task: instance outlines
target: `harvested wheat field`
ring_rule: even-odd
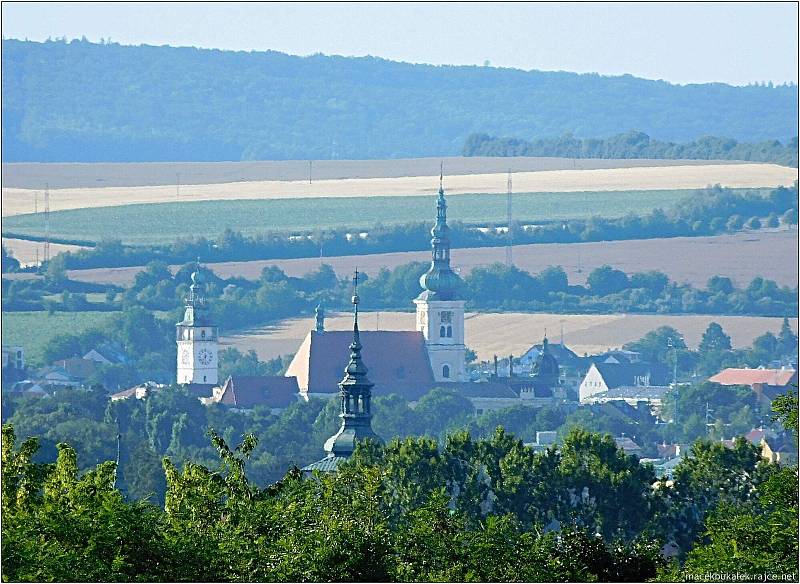
[[[696,348],[708,324],[713,321],[719,323],[731,337],[733,346],[738,348],[749,346],[754,338],[768,331],[777,333],[782,322],[780,318],[736,316],[676,315],[579,315],[502,313],[488,314],[468,313],[465,322],[466,345],[476,351],[479,360],[490,360],[494,354],[505,356],[509,354],[520,355],[532,345],[539,342],[546,331],[552,341],[560,341],[562,325],[564,343],[580,355],[598,353],[608,349],[621,347],[624,343],[638,339],[651,330],[665,325],[672,326],[682,333],[689,347]],[[313,317],[282,321],[278,325],[223,336],[220,340],[223,347],[234,347],[242,351],[254,349],[262,360],[282,355],[293,354],[314,324]],[[366,312],[360,314],[359,322],[361,330],[413,330],[415,322],[414,313],[386,312]],[[348,314],[334,314],[325,319],[326,330],[349,330],[352,326],[352,316]],[[796,318],[789,321],[796,332],[798,323]]]
[[[50,189],[50,211],[146,203],[217,200],[422,195],[433,195],[438,188],[439,176],[405,176],[385,178],[360,178],[308,180],[270,180],[188,185],[180,188],[174,183],[166,185]],[[742,188],[789,186],[797,179],[797,170],[773,164],[738,163],[673,166],[586,169],[582,170],[555,170],[518,172],[513,175],[514,189],[519,192],[559,192],[694,189],[717,183],[727,187]],[[454,195],[470,193],[505,193],[507,188],[507,173],[485,173],[448,176],[444,184],[448,193]],[[40,189],[3,188],[2,193],[2,216],[8,216],[33,212],[35,196],[42,197]]]
[[[798,285],[798,230],[794,229],[764,230],[716,236],[565,244],[537,244],[514,246],[513,259],[517,267],[535,273],[551,265],[563,265],[571,284],[583,284],[593,268],[607,264],[629,273],[650,270],[660,270],[674,280],[704,287],[710,277],[720,275],[729,277],[739,286],[746,286],[753,277],[761,276],[791,287]],[[235,262],[207,264],[209,268],[222,278],[239,277],[257,279],[265,266],[276,265],[292,276],[301,276],[318,268],[321,262],[330,264],[342,278],[356,268],[372,276],[383,267],[391,268],[413,261],[430,261],[430,251],[418,251],[352,256]],[[476,267],[505,261],[505,247],[452,249],[452,265],[464,275]],[[141,267],[74,270],[67,272],[72,280],[130,286]],[[179,266],[171,266],[174,272]]]
[[[19,261],[23,267],[37,264],[37,258],[40,263],[44,256],[44,242],[24,240],[20,239],[2,238],[2,244],[10,253],[13,257]],[[50,243],[50,254],[54,256],[60,253],[70,251],[77,251],[81,249],[86,249],[82,246]]]

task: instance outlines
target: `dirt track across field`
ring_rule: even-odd
[[[607,264],[629,273],[652,270],[662,271],[674,280],[704,287],[710,277],[720,275],[729,277],[739,286],[746,286],[753,277],[761,276],[792,287],[798,286],[798,233],[796,229],[764,230],[717,236],[563,244],[537,244],[516,246],[512,249],[515,266],[535,274],[550,265],[563,265],[571,284],[583,284],[593,268]],[[207,264],[213,271],[223,278],[237,276],[256,280],[265,266],[276,265],[292,276],[301,276],[318,268],[321,262],[330,264],[341,277],[357,269],[373,276],[383,267],[391,268],[413,261],[430,261],[430,251],[420,251],[353,256],[236,262]],[[452,264],[463,275],[477,267],[505,261],[505,247],[453,249]],[[69,270],[69,278],[90,282],[128,286],[142,267]]]
[[[187,185],[267,181],[308,181],[310,172],[312,180],[371,178],[391,178],[415,176],[438,176],[440,169],[448,176],[489,173],[592,169],[729,164],[744,163],[740,161],[714,160],[613,159],[580,159],[549,157],[431,157],[427,158],[369,160],[304,160],[229,162],[108,163],[2,163],[2,180],[5,187],[27,189],[43,188],[47,183],[52,189],[132,186]]]
[[[578,354],[596,354],[640,338],[648,332],[664,325],[672,326],[682,333],[689,347],[696,348],[708,324],[713,321],[719,323],[731,337],[733,346],[737,348],[749,346],[754,338],[768,331],[777,333],[781,324],[781,318],[690,315],[575,315],[511,313],[491,314],[468,313],[465,322],[466,345],[477,352],[479,360],[489,361],[495,353],[500,356],[520,355],[534,344],[540,342],[546,331],[552,342],[559,342],[563,325],[563,341]],[[312,317],[300,319],[289,319],[272,327],[222,336],[221,340],[223,347],[234,347],[242,351],[254,349],[261,360],[294,353],[314,323]],[[415,325],[414,313],[386,312],[366,312],[359,315],[360,330],[413,330]],[[353,317],[348,314],[335,314],[325,319],[326,330],[351,330]],[[789,320],[797,332],[797,318]]]
[[[439,176],[406,176],[385,178],[360,178],[283,181],[279,180],[201,184],[179,187],[174,183],[157,186],[128,186],[93,188],[50,189],[50,211],[71,209],[147,203],[217,200],[423,195],[435,194],[439,185]],[[582,170],[554,170],[513,173],[513,183],[515,192],[560,192],[695,189],[714,184],[735,188],[773,187],[792,184],[797,178],[797,170],[772,164],[709,164],[705,165],[610,168]],[[444,185],[450,195],[472,193],[504,193],[507,189],[507,173],[485,173],[447,176]],[[37,197],[41,206],[43,195],[39,189],[2,188],[2,215],[7,216],[34,212]]]

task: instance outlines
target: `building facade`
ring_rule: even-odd
[[[189,295],[186,299],[184,319],[176,325],[177,361],[177,383],[205,386],[213,386],[218,384],[218,329],[208,318],[206,302],[203,287],[203,277],[198,267],[191,276],[192,282]]]

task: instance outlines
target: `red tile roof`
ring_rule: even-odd
[[[790,369],[750,369],[728,368],[709,378],[709,381],[723,385],[750,385],[761,384],[784,387],[792,383],[797,383],[797,371]]]
[[[411,401],[418,399],[435,385],[423,335],[416,331],[361,331],[363,361],[368,369],[368,377],[374,384],[373,393],[377,395],[396,393]],[[338,387],[349,359],[349,345],[352,340],[352,331],[327,331],[320,333],[312,330],[306,337],[286,372],[286,376],[296,376],[301,391],[332,394],[339,391]]]
[[[298,399],[298,391],[297,379],[293,377],[267,376],[236,376],[229,376],[225,382],[219,402],[232,407],[251,408],[261,405],[271,408],[285,408]]]

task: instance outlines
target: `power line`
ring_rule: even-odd
[[[506,263],[509,267],[513,265],[512,247],[513,247],[512,222],[512,178],[511,171],[510,168],[508,172],[507,189],[507,236],[506,259]]]
[[[44,208],[45,218],[45,231],[44,254],[44,263],[49,262],[50,256],[50,224],[49,219],[50,205],[49,184],[46,183]]]

